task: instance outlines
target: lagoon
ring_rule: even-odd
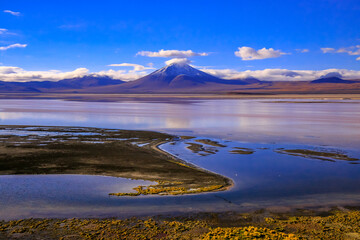
[[[209,170],[226,176],[234,180],[235,186],[230,191],[181,196],[108,197],[108,192],[116,192],[120,188],[130,188],[139,184],[126,179],[96,176],[43,175],[39,176],[0,176],[0,219],[7,219],[31,217],[116,217],[149,214],[194,212],[203,211],[246,211],[250,209],[307,207],[356,204],[360,204],[360,164],[343,160],[326,161],[311,157],[298,156],[278,153],[278,149],[301,149],[341,153],[356,159],[360,158],[360,100],[282,100],[246,99],[162,101],[83,102],[54,100],[7,100],[0,100],[0,125],[77,126],[160,131],[177,135],[195,136],[195,139],[182,140],[162,145],[161,148],[187,161]],[[194,143],[198,139],[210,139],[218,142],[227,147],[205,146],[215,153],[209,154],[194,153],[187,148],[188,143]],[[234,154],[230,152],[237,148],[251,149],[253,154]]]

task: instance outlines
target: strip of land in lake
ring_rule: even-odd
[[[122,195],[131,196],[152,194],[175,195],[224,190],[232,185],[232,180],[189,164],[161,150],[157,146],[163,143],[175,140],[174,136],[162,133],[147,131],[138,131],[76,127],[49,127],[27,126],[0,126],[0,175],[30,174],[76,174],[101,175],[146,180],[157,182],[157,184],[135,188],[136,192],[124,193],[110,193],[114,195]]]

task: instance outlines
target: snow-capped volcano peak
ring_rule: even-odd
[[[202,76],[206,76],[208,77],[209,75],[203,72],[192,67],[186,63],[182,63],[180,62],[178,63],[172,63],[152,73],[151,75],[163,75],[168,77],[173,76],[184,75],[193,77]]]

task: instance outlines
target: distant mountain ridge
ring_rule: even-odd
[[[124,81],[118,80],[113,79],[107,76],[86,75],[86,76],[74,78],[59,80],[61,81],[41,81],[19,82],[8,82],[0,81],[0,91],[5,92],[3,91],[24,92],[41,92],[45,91],[47,92],[52,90],[56,91],[60,90],[73,89],[82,89],[86,88],[103,86],[112,85],[117,85],[125,82]]]
[[[108,76],[88,75],[81,77],[65,79],[58,81],[5,82],[0,80],[0,92],[5,93],[95,93],[103,94],[109,93],[113,94],[134,93],[179,93],[183,94],[192,93],[203,93],[256,94],[303,93],[360,93],[360,80],[343,80],[340,75],[335,77],[333,72],[321,78],[311,81],[262,81],[252,77],[236,79],[225,80],[199,70],[187,64],[174,63],[164,67],[136,80],[127,82],[114,79]]]

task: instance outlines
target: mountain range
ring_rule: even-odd
[[[10,82],[0,81],[0,92],[51,92],[55,91],[55,92],[67,90],[76,90],[89,88],[94,87],[106,86],[111,85],[116,85],[124,83],[124,81],[118,80],[113,79],[107,76],[102,76],[88,75],[81,77],[68,79],[64,79],[59,81],[40,81],[18,82]]]
[[[31,92],[38,93],[45,92],[68,93],[72,92],[81,93],[239,93],[321,93],[360,93],[360,81],[354,80],[344,80],[338,77],[326,77],[310,81],[261,81],[253,77],[242,79],[225,80],[206,73],[195,68],[187,64],[173,63],[155,71],[143,77],[136,80],[127,82],[110,78],[106,76],[89,75],[77,78],[65,79],[57,81],[4,82],[0,80],[0,92],[4,93],[17,92]]]

